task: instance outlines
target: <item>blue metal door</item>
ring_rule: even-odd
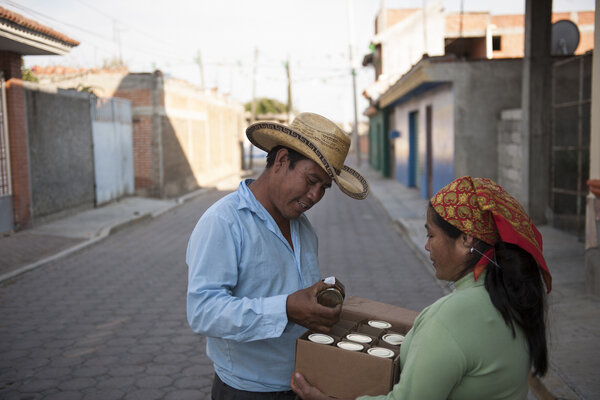
[[[408,172],[408,187],[417,187],[418,179],[418,111],[414,111],[409,113],[409,149]]]

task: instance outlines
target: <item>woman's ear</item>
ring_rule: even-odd
[[[462,238],[463,246],[468,249],[472,248],[475,242],[475,238],[471,235],[462,233]]]

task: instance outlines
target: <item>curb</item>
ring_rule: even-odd
[[[0,276],[0,283],[12,278],[30,271],[39,267],[46,264],[59,259],[76,252],[89,246],[104,239],[108,235],[101,235],[84,241],[64,250],[30,264],[24,266],[17,269],[13,271]]]
[[[119,223],[109,226],[101,228],[93,237],[50,256],[41,259],[0,276],[0,283],[21,275],[44,265],[62,258],[81,250],[98,242],[117,232],[135,224],[153,219],[191,200],[196,197],[207,193],[215,189],[213,188],[203,188],[187,194],[176,199],[169,205],[155,211],[143,214]]]

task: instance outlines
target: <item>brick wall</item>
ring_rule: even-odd
[[[114,92],[107,95],[131,100],[132,106],[132,122],[134,173],[135,187],[137,195],[159,197],[163,197],[161,174],[162,176],[161,147],[161,127],[164,111],[161,112],[164,94],[160,83],[163,74],[141,73],[122,75]]]
[[[490,15],[486,13],[464,13],[462,20],[462,31],[465,36],[472,34],[483,37],[488,23],[496,27],[492,31],[494,36],[500,36],[501,48],[493,51],[493,58],[521,58],[524,54],[524,31],[525,15]],[[580,42],[574,54],[581,55],[594,48],[594,11],[573,12],[552,13],[552,23],[561,20],[570,20],[578,25],[580,33]],[[460,29],[460,23],[461,19],[459,14],[448,14],[446,18],[446,35],[453,37],[457,36]]]
[[[479,31],[484,30],[489,23],[490,19],[490,15],[486,12],[467,12],[462,15],[458,14],[450,14],[446,16],[446,32],[459,33],[461,30],[461,24],[463,35],[470,31]]]
[[[26,228],[31,225],[31,206],[30,177],[28,153],[28,144],[25,107],[25,94],[23,86],[23,82],[19,79],[11,79],[6,82],[7,98],[7,105],[9,132],[10,154],[13,196],[13,214],[15,230]]]
[[[151,190],[154,184],[153,173],[152,120],[152,116],[136,116],[133,121],[133,136],[135,183],[136,188],[144,191]]]
[[[155,173],[154,163],[157,162],[155,155],[153,134],[154,130],[152,109],[153,111],[153,95],[152,86],[146,82],[140,87],[131,87],[123,81],[123,85],[113,94],[115,97],[124,98],[130,100],[132,104],[132,112],[133,122],[132,127],[133,143],[134,177],[136,191],[141,195],[160,195],[159,191],[157,187],[159,183]]]
[[[5,81],[12,78],[22,79],[21,69],[21,65],[22,61],[21,55],[14,53],[6,51],[0,51],[0,69],[4,74]]]

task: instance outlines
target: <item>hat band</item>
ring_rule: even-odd
[[[314,143],[304,136],[294,130],[284,126],[278,124],[268,123],[259,123],[255,125],[259,129],[271,129],[279,131],[285,134],[298,140],[308,146],[319,159],[322,163],[326,171],[331,178],[334,178],[334,175],[333,170],[337,176],[342,172],[340,170],[331,166],[327,159],[317,147]],[[290,147],[292,146],[286,145],[282,145],[286,147]]]

